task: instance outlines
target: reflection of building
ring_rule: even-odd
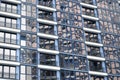
[[[40,80],[120,80],[120,22],[119,24],[120,18],[120,12],[119,1],[115,0],[0,0],[0,80]]]

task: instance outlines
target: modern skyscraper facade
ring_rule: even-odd
[[[0,80],[120,80],[120,5],[120,1],[116,0],[0,0]]]

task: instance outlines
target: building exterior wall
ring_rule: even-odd
[[[120,2],[117,0],[0,0],[0,80],[120,80],[120,25],[119,20],[120,22],[120,5],[119,7]]]

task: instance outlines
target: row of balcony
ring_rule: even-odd
[[[87,51],[88,55],[87,57],[89,61],[89,67],[90,71],[94,71],[97,73],[93,75],[103,76],[107,76],[108,74],[105,72],[104,71],[103,67],[104,68],[102,64],[105,64],[105,58],[102,56],[101,55],[100,49],[103,45],[104,44],[100,43],[100,41],[99,37],[98,37],[101,32],[99,27],[96,25],[99,19],[98,17],[97,19],[97,13],[96,9],[97,11],[97,7],[94,3],[93,0],[82,0],[83,3],[81,3],[82,7],[82,14],[83,14],[82,16],[84,20],[84,27],[86,39],[85,44],[86,42],[87,47]],[[91,73],[92,75],[92,72]]]

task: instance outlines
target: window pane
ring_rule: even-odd
[[[11,50],[11,60],[16,60],[16,50]]]
[[[4,37],[4,33],[2,32],[0,32],[0,37]]]
[[[10,67],[10,78],[15,78],[15,67]]]
[[[21,66],[21,73],[25,74],[25,66]]]
[[[0,59],[3,59],[3,50],[4,49],[0,48]]]
[[[7,4],[7,9],[6,7],[7,11],[7,12],[11,12],[11,5]]]
[[[31,74],[31,67],[27,67],[27,71],[26,69],[27,73],[27,74]]]
[[[0,66],[0,77],[2,77],[2,66]]]
[[[5,43],[10,43],[10,34],[6,33],[5,34]]]
[[[5,49],[5,59],[9,60],[10,58],[10,50],[9,49]]]
[[[26,80],[25,77],[25,75],[21,74],[20,80]]]
[[[4,66],[4,76],[5,78],[9,78],[9,67],[8,66]]]
[[[16,35],[15,34],[11,34],[11,42],[12,44],[16,44]]]

